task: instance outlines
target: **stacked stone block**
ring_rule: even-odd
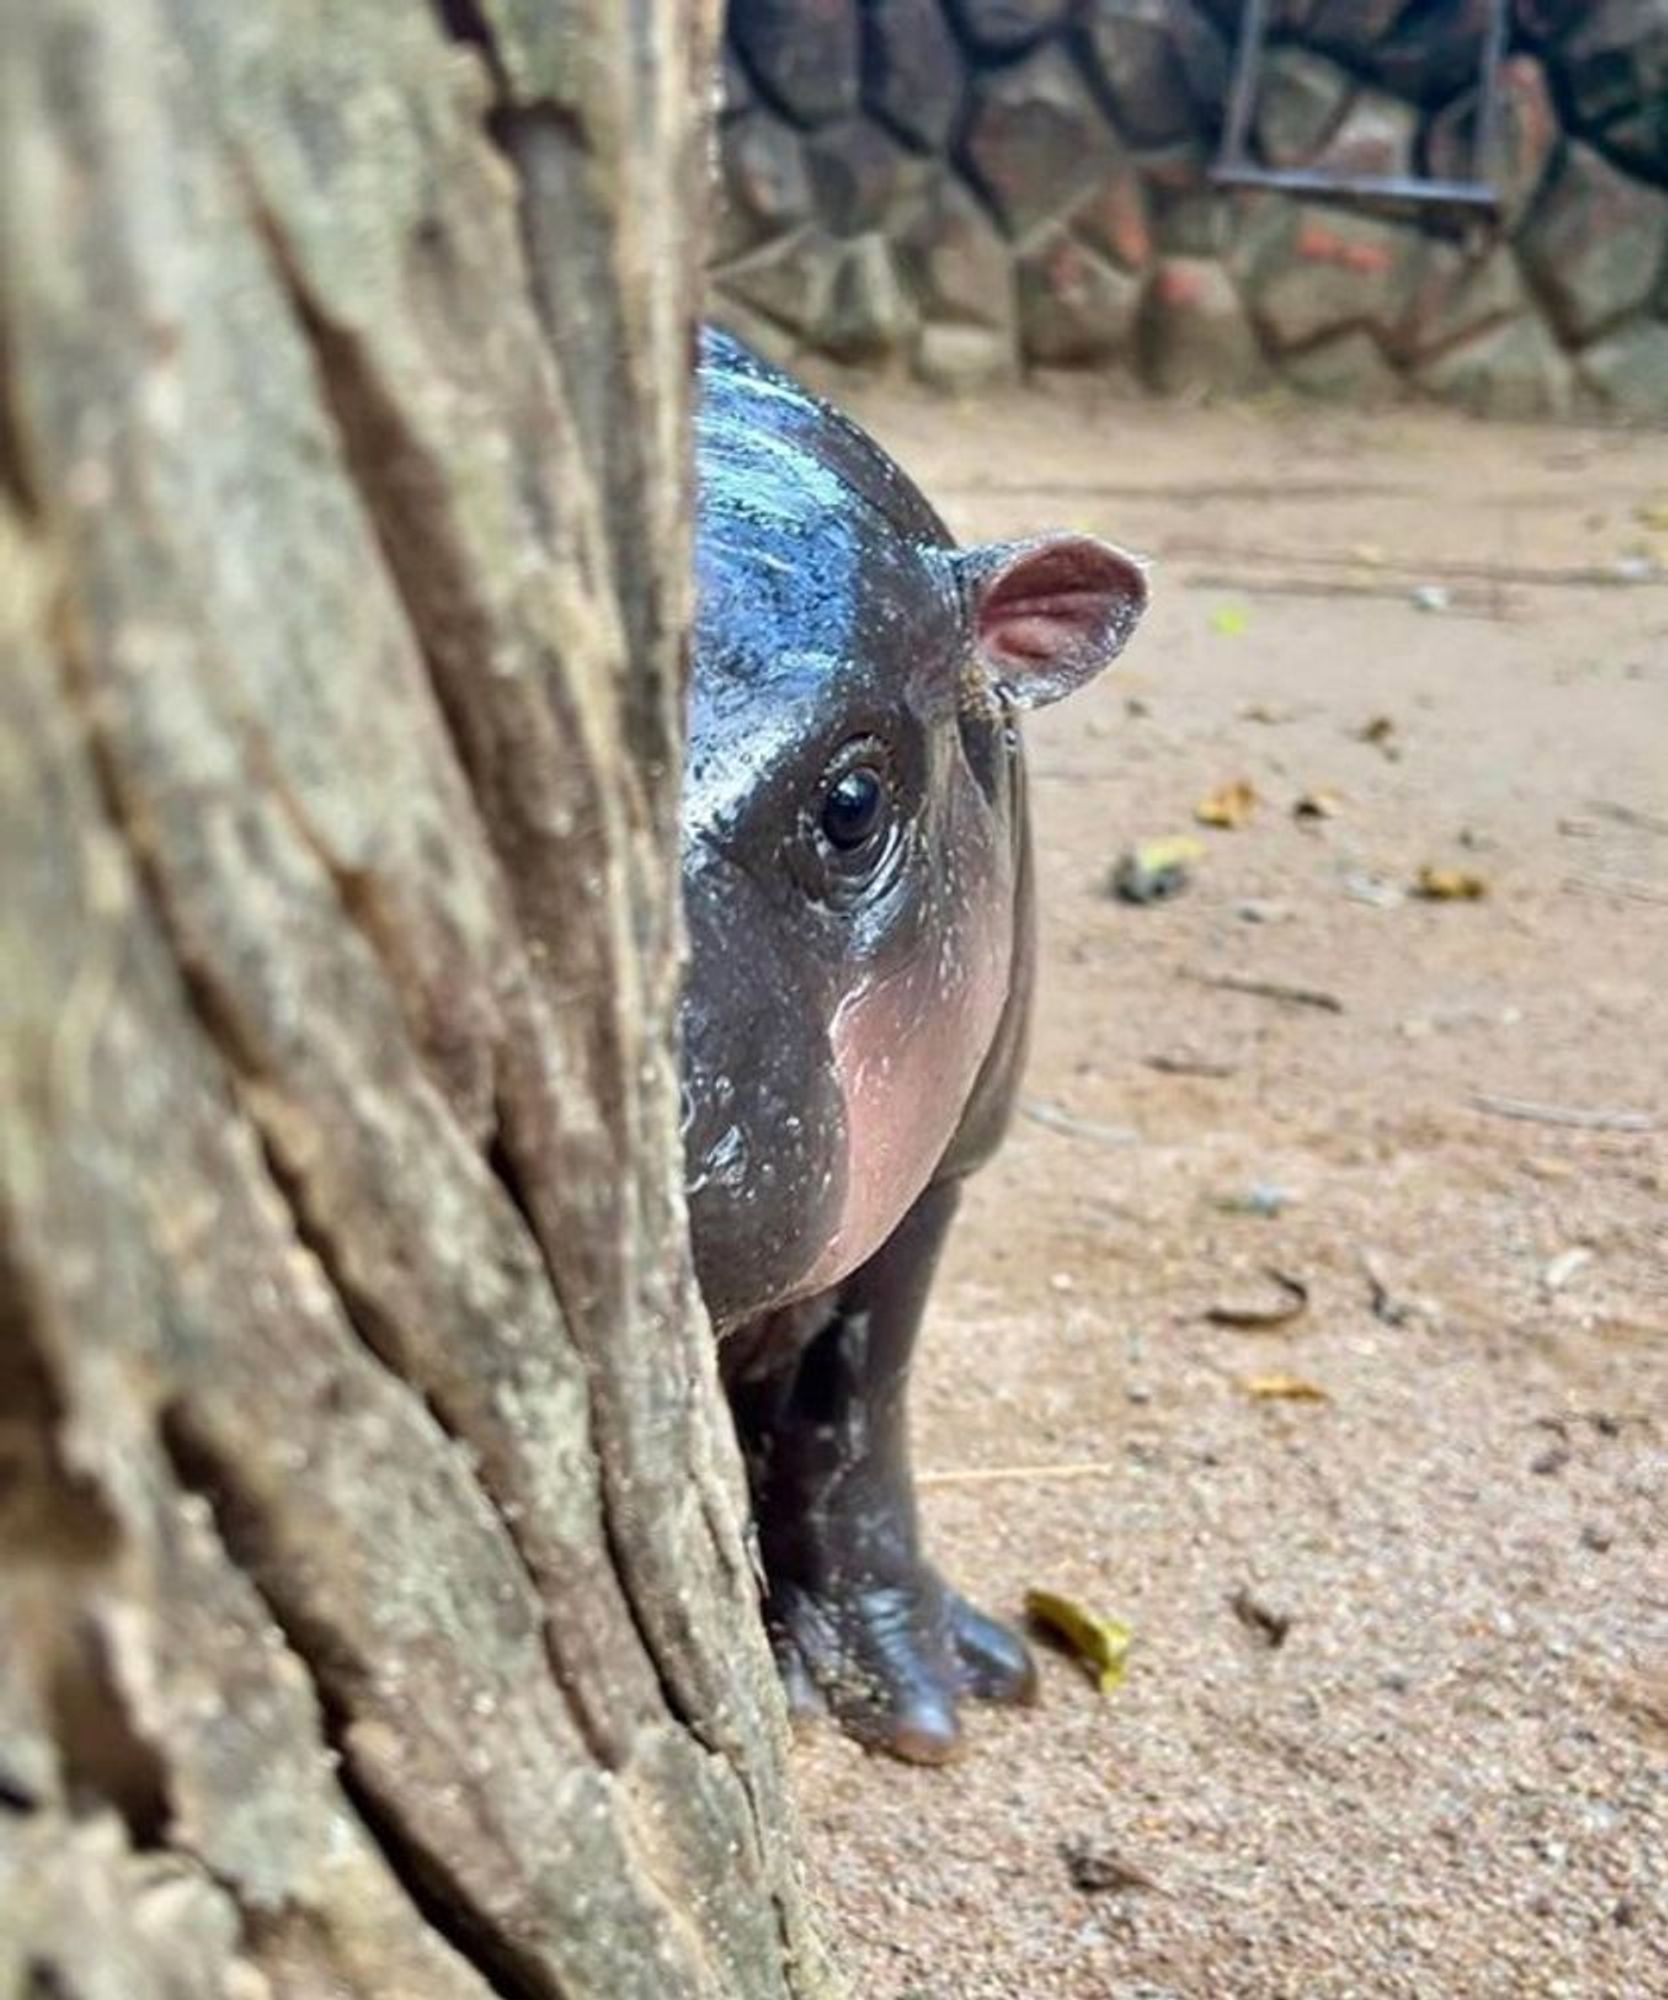
[[[731,0],[726,47],[715,277],[718,315],[778,355],[811,349],[855,363],[901,361],[943,386],[972,387],[1030,366],[1127,369],[1167,391],[1243,391],[1279,382],[1316,395],[1366,401],[1415,391],[1492,414],[1668,417],[1668,0],[1515,0],[1492,177],[1501,196],[1497,215],[1222,189],[1209,174],[1219,146],[1241,0]],[[1473,162],[1484,0],[1271,0],[1273,34],[1254,121],[1253,154],[1263,165],[1460,178]]]

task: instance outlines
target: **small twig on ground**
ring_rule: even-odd
[[[1634,807],[1618,802],[1595,799],[1588,802],[1588,810],[1596,815],[1626,826],[1668,836],[1668,816]]]
[[[1196,536],[1168,537],[1158,553],[1173,558],[1205,558],[1223,562],[1290,563],[1307,568],[1351,570],[1367,576],[1406,577],[1414,582],[1431,578],[1494,585],[1550,587],[1633,587],[1668,584],[1668,570],[1656,566],[1636,570],[1616,565],[1534,566],[1437,557],[1385,556],[1345,551],[1309,551],[1223,543]],[[1398,597],[1407,593],[1398,587]]]
[[[1565,878],[1563,885],[1566,890],[1619,897],[1628,900],[1655,905],[1668,905],[1668,887],[1638,878],[1590,873],[1576,873]]]
[[[1196,572],[1182,579],[1190,587],[1254,597],[1302,597],[1324,599],[1371,599],[1411,605],[1414,596],[1411,584],[1293,576],[1260,577],[1216,572]],[[1487,591],[1456,589],[1442,606],[1444,615],[1503,620],[1516,616],[1519,608],[1513,601],[1501,599],[1497,586]]]
[[[1500,1117],[1576,1129],[1640,1133],[1653,1131],[1657,1121],[1648,1113],[1630,1110],[1615,1110],[1565,1106],[1473,1092],[1470,1100],[1476,1108]]]
[[[1250,480],[1174,482],[1041,480],[1021,481],[986,480],[959,486],[938,486],[937,491],[960,495],[1066,498],[1110,498],[1193,504],[1218,500],[1260,503],[1418,496],[1419,487],[1388,482],[1288,479],[1276,481]]]
[[[1404,1326],[1417,1316],[1417,1309],[1411,1301],[1403,1299],[1393,1292],[1374,1254],[1364,1248],[1359,1254],[1361,1266],[1368,1283],[1370,1310],[1385,1324],[1396,1327]]]
[[[1328,991],[1303,985],[1228,973],[1217,974],[1191,970],[1182,975],[1204,986],[1340,1014],[1344,1012],[1344,1003],[1338,996]]]
[[[1023,1099],[1019,1107],[1024,1115],[1046,1128],[1107,1146],[1126,1147],[1139,1143],[1140,1135],[1135,1129],[1083,1118],[1048,1100],[1040,1099]]]
[[[1243,1330],[1272,1329],[1289,1325],[1307,1312],[1310,1301],[1310,1288],[1304,1281],[1274,1266],[1266,1266],[1263,1274],[1279,1291],[1278,1303],[1267,1302],[1215,1304],[1206,1309],[1203,1317],[1213,1325]]]
[[[1160,1052],[1142,1058],[1144,1065],[1162,1074],[1221,1079],[1237,1074],[1239,1065],[1228,1061],[1192,1055],[1185,1052],[1166,1053]]]
[[[977,1485],[1014,1481],[1057,1481],[1115,1475],[1124,1469],[1118,1460],[1092,1460],[1057,1463],[1018,1464],[941,1469],[916,1473],[916,1487],[942,1487],[960,1485]]]
[[[1293,1614],[1268,1604],[1242,1584],[1229,1597],[1230,1607],[1248,1631],[1271,1649],[1277,1649],[1285,1643],[1294,1622]]]

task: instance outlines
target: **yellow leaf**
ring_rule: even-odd
[[[1122,856],[1114,869],[1111,886],[1114,892],[1125,901],[1144,904],[1166,900],[1187,885],[1193,864],[1202,858],[1204,849],[1200,841],[1189,836],[1144,839]]]
[[[1026,1592],[1025,1607],[1028,1619],[1062,1641],[1092,1673],[1102,1694],[1113,1693],[1125,1678],[1127,1658],[1134,1636],[1132,1629],[1118,1620],[1095,1615],[1073,1600],[1040,1588]]]
[[[1331,1401],[1328,1392],[1308,1379],[1286,1373],[1274,1373],[1244,1378],[1243,1388],[1256,1401],[1275,1401],[1280,1400],[1317,1403]]]
[[[1195,807],[1195,817],[1200,823],[1223,829],[1237,829],[1249,821],[1258,803],[1258,795],[1249,780],[1239,779],[1219,788],[1202,799]]]
[[[1427,865],[1419,870],[1415,885],[1416,893],[1424,899],[1438,901],[1463,901],[1480,899],[1488,895],[1489,885],[1486,877],[1468,870]]]
[[[1149,872],[1178,867],[1185,867],[1202,859],[1205,851],[1202,842],[1189,835],[1156,837],[1139,842],[1134,851],[1143,869]]]

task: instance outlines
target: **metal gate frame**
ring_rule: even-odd
[[[1211,170],[1212,180],[1227,185],[1269,188],[1292,192],[1389,199],[1495,210],[1501,197],[1488,175],[1494,159],[1499,120],[1499,75],[1507,38],[1509,0],[1493,0],[1484,30],[1479,80],[1479,105],[1470,177],[1461,179],[1334,173],[1314,168],[1272,168],[1259,165],[1249,156],[1248,141],[1260,82],[1268,28],[1268,0],[1244,0],[1221,151]]]

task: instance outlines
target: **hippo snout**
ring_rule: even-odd
[[[738,873],[718,864],[686,874],[686,917],[691,949],[682,1009],[682,1117],[687,1193],[699,1280],[709,1311],[720,1330],[743,1314],[794,1296],[820,1256],[843,1202],[846,1176],[845,1121],[817,997],[809,988],[806,969],[774,937],[771,916]]]

